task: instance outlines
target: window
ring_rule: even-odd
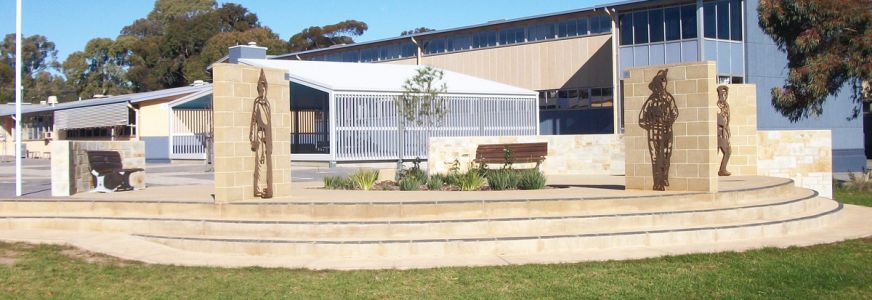
[[[473,34],[473,48],[479,48],[495,46],[497,45],[497,35],[496,31],[484,31],[486,32],[481,32]]]
[[[649,11],[650,37],[650,42],[662,42],[664,39],[664,27],[663,10],[658,9]]]
[[[576,19],[569,20],[565,20],[558,23],[558,37],[569,37],[578,35],[578,27],[577,29],[578,24]]]
[[[729,3],[724,1],[717,3],[717,38],[726,40],[730,39],[729,7]]]
[[[446,47],[447,51],[460,51],[470,49],[472,46],[472,36],[468,34],[453,36],[447,38],[447,45]]]
[[[632,15],[628,14],[624,14],[619,16],[620,30],[620,45],[633,45],[633,20]]]
[[[716,25],[716,8],[715,3],[705,3],[703,6],[703,16],[704,38],[717,38]]]
[[[578,35],[585,35],[589,34],[589,20],[586,16],[582,18],[578,19],[577,24],[578,31]]]
[[[22,125],[23,130],[22,133],[22,140],[40,140],[44,138],[45,132],[52,132],[53,128],[53,114],[46,115],[26,116],[23,118]]]
[[[388,45],[380,47],[379,48],[379,54],[380,60],[388,60],[400,58],[401,54],[401,50],[399,45],[398,44],[394,44],[392,45]]]
[[[681,15],[682,39],[692,39],[697,38],[697,20],[696,5],[687,5],[682,7],[681,8]]]
[[[590,23],[591,31],[590,29],[591,34],[602,33],[607,33],[611,31],[611,21],[609,16],[605,15],[598,15],[590,17]]]
[[[679,7],[671,7],[664,10],[665,18],[665,40],[672,41],[681,39],[681,12]]]
[[[535,25],[528,27],[528,41],[536,41],[540,40],[551,39],[555,37],[555,33],[554,30],[555,24],[551,23],[545,24]]]
[[[504,29],[499,32],[499,45],[505,45],[525,42],[525,36],[523,27],[518,27],[516,28]]]
[[[441,38],[437,38],[432,40],[431,40],[425,44],[425,53],[430,54],[440,53],[445,52],[446,47],[445,43],[445,39]]]
[[[586,88],[574,89],[548,90],[539,92],[539,100],[540,110],[576,110],[600,107],[611,107],[613,102],[613,89],[609,87],[603,88]]]
[[[743,33],[742,24],[742,12],[740,0],[730,0],[730,20],[731,34],[730,39],[737,41],[741,41]]]
[[[348,52],[344,52],[341,54],[342,56],[341,60],[344,62],[359,62],[360,58],[359,57],[359,52],[357,51],[346,51]]]
[[[634,44],[649,43],[648,30],[648,11],[642,11],[633,13],[634,31]]]
[[[363,62],[369,62],[378,61],[379,57],[378,52],[379,54],[378,48],[365,48],[367,49],[362,49],[360,52],[360,61]]]

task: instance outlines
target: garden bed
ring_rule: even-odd
[[[376,182],[379,171],[362,169],[347,176],[328,176],[323,179],[325,189],[346,190],[410,191],[491,191],[514,190],[531,190],[553,188],[545,185],[546,178],[538,169],[515,169],[507,168],[491,170],[481,168],[473,169],[463,173],[454,170],[446,174],[437,174],[429,175],[416,167],[411,169],[402,171],[398,181],[386,181]]]

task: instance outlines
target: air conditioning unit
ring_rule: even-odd
[[[52,133],[51,131],[48,131],[44,132],[44,139],[47,140],[51,140],[52,138]]]

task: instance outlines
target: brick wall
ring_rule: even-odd
[[[87,151],[117,151],[121,155],[123,168],[145,168],[145,147],[143,142],[139,141],[54,141],[50,144],[52,149],[51,172],[52,196],[67,196],[92,190],[95,186],[88,159]],[[131,185],[137,189],[145,188],[145,171],[131,173],[130,180]]]
[[[756,85],[750,84],[729,84],[729,93],[728,102],[730,106],[731,116],[730,124],[732,153],[731,158],[727,166],[727,170],[731,172],[733,176],[752,176],[757,175],[757,145],[758,141],[757,118]],[[720,152],[717,163],[719,167],[721,157]]]
[[[626,168],[626,188],[631,189],[651,190],[653,185],[651,161],[648,146],[648,132],[639,126],[639,115],[643,104],[652,93],[648,86],[659,70],[668,69],[667,78],[667,90],[675,99],[680,114],[673,126],[674,141],[667,190],[678,191],[699,191],[714,192],[718,191],[717,171],[719,160],[716,148],[717,144],[716,137],[716,67],[714,62],[697,62],[684,64],[662,65],[628,69],[630,76],[625,79],[623,85],[623,92],[625,96],[624,113],[625,118]]]
[[[759,143],[758,154],[758,175],[763,176],[771,176],[789,178],[793,179],[798,186],[815,190],[823,197],[832,198],[832,135],[830,130],[792,130],[770,131],[758,132]]]
[[[541,136],[489,136],[467,137],[442,137],[430,138],[429,143],[427,167],[430,173],[447,173],[452,162],[456,159],[460,162],[460,166],[464,171],[474,158],[477,146],[483,144],[531,143],[540,142],[548,142],[548,155],[539,168],[547,175],[620,175],[624,174],[622,135],[605,134],[601,135],[563,135]],[[517,164],[522,168],[534,166],[536,164]]]
[[[215,201],[223,203],[249,199],[253,199],[253,178],[255,154],[251,150],[249,138],[250,123],[254,100],[257,96],[257,82],[262,69],[238,64],[215,64],[213,70],[213,98],[215,138],[214,142],[215,160]],[[289,82],[284,79],[284,71],[275,69],[263,69],[268,83],[267,99],[269,100],[272,115],[273,161],[274,197],[290,196],[291,171],[290,166],[290,101]]]

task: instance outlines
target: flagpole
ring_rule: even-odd
[[[15,84],[14,82],[16,102],[15,110],[15,146],[16,178],[16,197],[22,196],[22,180],[21,167],[22,163],[21,158],[22,155],[21,150],[22,136],[21,123],[22,117],[21,113],[22,97],[22,78],[21,74],[22,66],[22,47],[21,16],[21,0],[16,0],[16,19],[15,66]]]

